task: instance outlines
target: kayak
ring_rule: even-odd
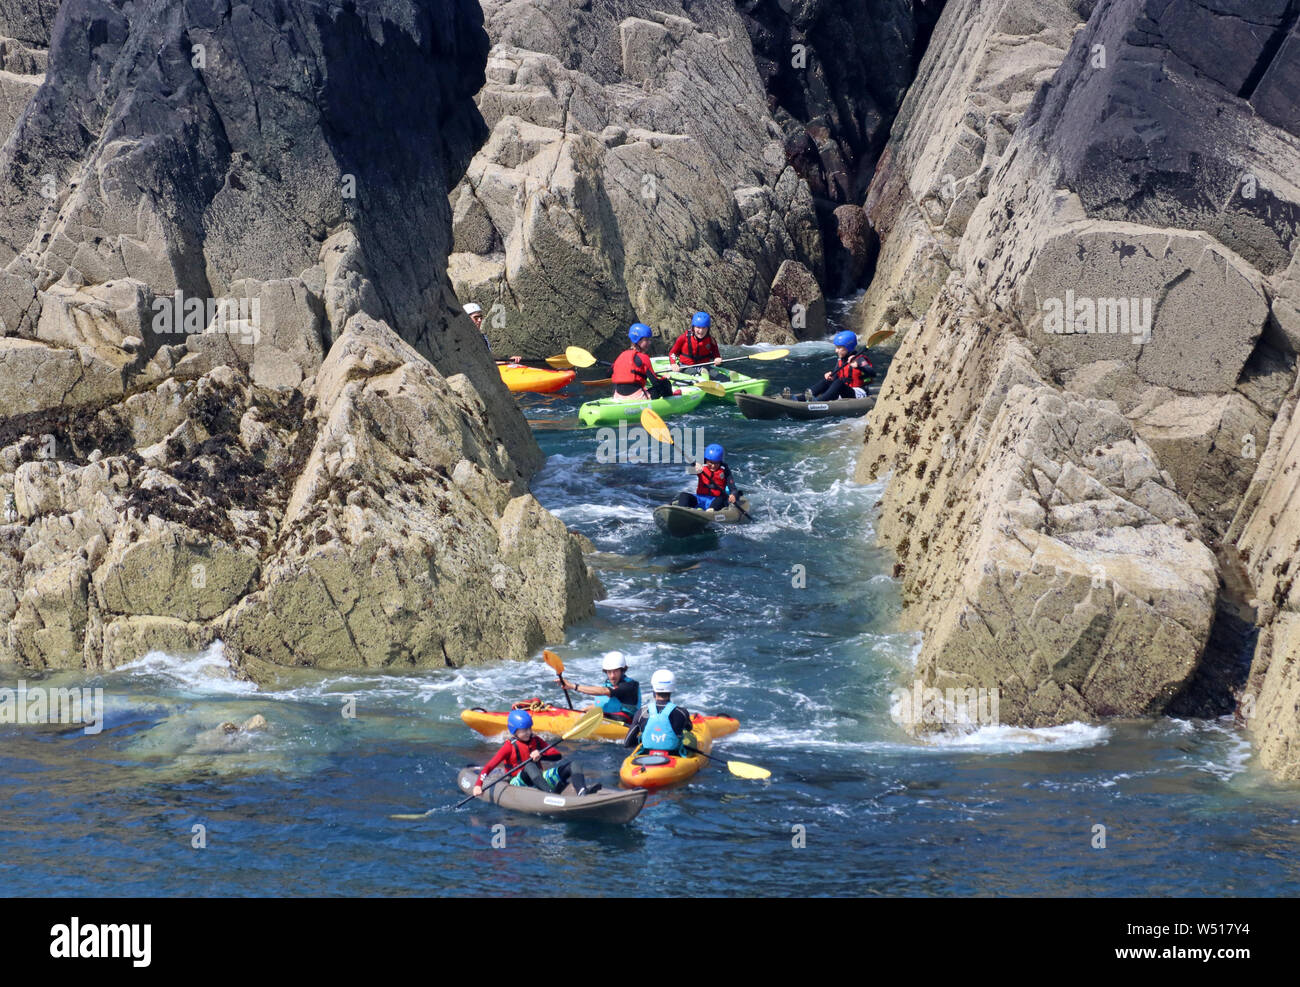
[[[536,708],[525,705],[520,706],[529,710],[533,719],[535,733],[559,736],[576,723],[583,711],[551,706]],[[483,735],[492,737],[506,733],[506,721],[510,712],[491,712],[478,709],[463,710],[460,717],[470,728]],[[694,724],[707,724],[712,736],[719,737],[729,735],[737,731],[739,724],[737,719],[724,716],[702,716],[696,712],[692,718]],[[605,719],[590,736],[606,740],[621,741],[627,734],[627,724],[618,721]]]
[[[620,780],[624,785],[634,788],[652,790],[683,783],[691,778],[706,764],[708,759],[699,754],[684,756],[652,755],[639,748],[624,760],[620,769]],[[699,725],[687,734],[686,742],[706,753],[711,749],[712,738],[707,725]]]
[[[835,417],[858,417],[865,414],[873,408],[876,400],[874,394],[861,399],[839,399],[828,401],[814,401],[808,402],[778,397],[743,394],[737,394],[734,400],[747,419],[771,420],[789,417],[802,420],[814,420]]]
[[[737,506],[731,505],[721,510],[707,510],[683,507],[675,504],[667,504],[655,508],[653,516],[657,526],[671,536],[682,537],[700,534],[715,524],[736,524],[748,519]],[[750,508],[749,499],[740,497],[739,504],[747,514]]]
[[[692,411],[700,404],[705,395],[697,388],[688,386],[681,389],[682,394],[653,400],[624,401],[606,398],[584,403],[579,409],[579,417],[584,425],[614,424],[618,422],[639,419],[643,410],[649,408],[663,418]]]
[[[646,790],[605,789],[580,797],[569,784],[560,793],[550,793],[528,786],[516,786],[504,781],[489,789],[485,786],[480,800],[517,811],[560,818],[565,821],[596,821],[610,823],[627,823],[636,817],[644,806],[648,794]],[[458,786],[467,794],[471,792],[482,767],[470,766],[461,770],[458,776]],[[504,774],[504,768],[495,768],[485,781],[490,783]]]
[[[502,379],[511,392],[551,393],[567,386],[575,378],[575,370],[556,370],[501,363],[497,365]]]
[[[766,391],[768,380],[751,377],[725,367],[713,367],[709,379],[713,380],[718,376],[725,376],[726,380],[714,380],[721,384],[726,394],[722,397],[706,394],[705,400],[730,404],[737,393],[761,395]],[[669,372],[669,363],[667,357],[652,358],[652,367],[656,373],[663,374]],[[697,375],[687,371],[674,371],[674,380],[683,381]]]

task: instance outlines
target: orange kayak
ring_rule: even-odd
[[[575,378],[575,370],[557,370],[524,366],[500,362],[498,366],[501,377],[510,391],[517,392],[551,393],[567,386]]]
[[[688,780],[704,767],[708,759],[700,754],[685,756],[651,755],[639,748],[625,759],[620,769],[620,780],[625,786],[653,790],[683,783]],[[711,748],[712,739],[709,725],[696,723],[686,735],[685,743],[707,754]]]
[[[582,714],[582,710],[572,710],[547,705],[540,708],[528,708],[534,723],[534,730],[538,733],[558,736],[575,724]],[[460,717],[471,729],[490,737],[505,734],[509,711],[491,712],[478,709],[463,710]],[[723,716],[704,716],[694,713],[692,717],[693,725],[706,725],[711,736],[718,737],[736,733],[739,723],[737,719]],[[627,725],[616,720],[603,720],[591,736],[605,740],[622,741],[627,732]]]

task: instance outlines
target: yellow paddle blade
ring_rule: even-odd
[[[397,820],[419,820],[427,818],[430,814],[430,812],[424,812],[426,813],[410,814],[391,814],[389,818]]]
[[[726,391],[724,386],[714,381],[706,380],[693,381],[691,386],[696,387],[705,393],[718,397],[726,397]]]
[[[552,368],[564,370],[569,369],[573,369],[573,365],[565,356],[558,355],[547,357],[545,362]]]
[[[732,774],[739,777],[749,779],[766,779],[771,777],[771,771],[755,765],[738,761],[727,761],[727,767]]]
[[[891,337],[895,334],[895,330],[880,330],[868,337],[867,346],[871,347],[875,346]]]
[[[555,653],[549,650],[543,650],[543,656],[544,660],[558,675],[562,675],[564,671],[564,664],[560,657]]]
[[[583,368],[589,367],[593,365],[597,362],[595,357],[589,352],[581,347],[573,346],[568,346],[565,351],[565,357],[574,367]]]
[[[782,358],[790,354],[788,349],[775,349],[777,350],[763,351],[749,355],[747,359],[756,360],[774,360]]]
[[[653,438],[662,443],[673,445],[673,439],[661,416],[647,406],[642,412],[640,418],[641,425]]]
[[[603,720],[602,708],[593,705],[573,726],[563,733],[561,740],[580,739],[589,735],[597,729]]]

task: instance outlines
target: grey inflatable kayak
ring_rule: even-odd
[[[861,399],[839,399],[828,401],[801,401],[779,397],[742,394],[735,395],[735,400],[743,415],[750,419],[769,420],[789,417],[802,420],[813,420],[834,417],[858,417],[873,409],[876,399],[874,394]]]
[[[669,535],[682,537],[700,534],[715,524],[736,524],[748,519],[733,505],[721,510],[704,510],[669,504],[655,508],[654,517],[656,524]],[[741,497],[738,502],[746,512],[750,512],[750,505],[747,498]]]
[[[506,780],[489,789],[485,788],[479,800],[517,811],[559,818],[565,821],[593,821],[620,824],[629,822],[637,816],[644,806],[648,792],[644,790],[603,789],[593,794],[578,796],[569,785],[561,793],[549,793],[531,787],[513,786]],[[461,770],[458,776],[458,785],[465,794],[470,794],[481,767],[471,765]],[[487,779],[488,784],[502,775],[501,769],[496,769]]]

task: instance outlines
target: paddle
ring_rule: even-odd
[[[696,387],[708,394],[718,397],[726,397],[726,391],[724,386],[714,381],[704,380],[696,378],[691,375],[667,370],[662,376]],[[583,385],[589,387],[612,385],[612,378],[583,381]]]
[[[880,330],[871,335],[867,340],[867,347],[871,348],[891,337],[895,334],[895,330]]]
[[[574,369],[573,365],[565,356],[557,355],[545,358],[545,363],[552,368],[561,370]]]
[[[769,361],[783,358],[791,352],[787,349],[775,349],[777,350],[762,351],[744,356],[728,358],[721,360],[723,364],[744,359],[763,361]]]
[[[759,766],[740,761],[733,761],[715,757],[696,748],[683,744],[684,749],[700,755],[710,760],[725,763],[729,771],[734,775],[742,778],[759,780],[771,778],[771,772]]]
[[[549,650],[544,650],[543,655],[545,662],[557,673],[557,679],[563,687],[563,680],[564,664],[560,657],[555,653]],[[574,709],[568,689],[566,687],[564,691],[569,710]]]
[[[568,730],[564,732],[560,738],[545,747],[538,753],[542,753],[555,747],[561,742],[572,739],[580,739],[589,735],[597,729],[603,719],[603,713],[600,707],[593,706]],[[484,788],[484,792],[510,777],[514,773],[522,769],[523,762]],[[456,805],[457,809],[479,796],[471,794]]]
[[[661,416],[648,407],[641,412],[640,423],[651,437],[662,443],[671,445],[675,443]]]

